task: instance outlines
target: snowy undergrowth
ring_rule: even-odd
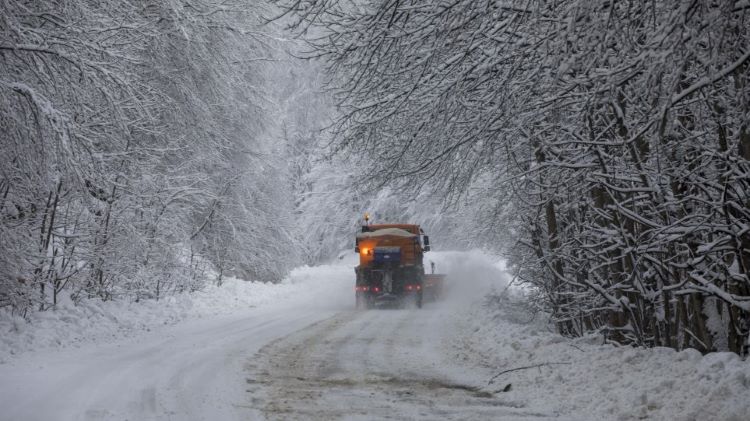
[[[741,360],[736,354],[723,352],[703,355],[692,349],[679,352],[667,348],[645,349],[604,345],[600,337],[592,336],[570,340],[553,333],[543,316],[532,317],[517,298],[507,298],[486,300],[484,304],[464,311],[456,322],[462,332],[453,345],[463,358],[478,363],[487,374],[487,382],[497,375],[490,385],[485,383],[487,389],[520,406],[542,409],[549,413],[576,419],[735,420],[746,420],[750,411],[750,362]]]
[[[158,301],[146,300],[138,302],[110,301],[106,302],[96,299],[84,300],[75,306],[70,300],[60,302],[55,310],[34,313],[26,320],[17,316],[11,316],[9,312],[0,309],[0,363],[4,363],[15,356],[38,350],[83,346],[88,344],[111,342],[189,320],[230,314],[252,308],[269,306],[300,299],[310,301],[310,294],[330,295],[331,290],[339,290],[345,281],[348,287],[352,276],[348,260],[315,267],[304,266],[294,269],[282,283],[276,284],[246,281],[235,278],[226,278],[220,287],[212,285],[201,291],[174,295]],[[312,281],[317,283],[315,288],[308,287]]]

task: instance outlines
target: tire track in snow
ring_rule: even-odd
[[[411,419],[416,420],[439,419],[538,419],[548,415],[534,413],[511,402],[506,402],[491,393],[455,380],[441,367],[447,360],[441,352],[442,332],[437,330],[446,314],[433,308],[419,310],[378,310],[362,312],[344,312],[267,345],[255,357],[255,364],[248,367],[249,382],[255,386],[249,390],[253,397],[253,406],[269,420],[333,420]]]

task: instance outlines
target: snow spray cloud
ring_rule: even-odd
[[[429,273],[432,261],[435,263],[435,273],[446,274],[445,298],[447,302],[465,303],[483,296],[493,289],[504,289],[508,284],[508,277],[505,271],[504,261],[497,257],[488,254],[480,250],[475,250],[466,252],[453,251],[437,252],[431,252],[425,255],[425,268]]]

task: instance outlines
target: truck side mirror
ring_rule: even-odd
[[[355,253],[360,253],[360,250],[358,246],[355,246],[355,250],[354,248]]]
[[[425,235],[423,237],[423,244],[424,242],[423,250],[426,251],[430,251],[430,245],[429,236]]]

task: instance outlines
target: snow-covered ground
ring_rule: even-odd
[[[54,313],[35,315],[30,324],[3,316],[0,378],[0,420],[140,420],[171,419],[210,420],[259,419],[252,410],[247,410],[243,371],[245,362],[268,343],[352,306],[352,267],[339,264],[295,269],[284,283],[277,285],[228,281],[221,287],[156,303],[145,302],[134,304],[88,302],[79,308],[63,306]]]
[[[53,348],[81,347],[93,343],[106,343],[164,328],[185,321],[239,313],[252,308],[262,308],[293,300],[309,302],[312,297],[323,297],[325,302],[335,307],[344,290],[348,291],[351,269],[340,264],[320,266],[314,268],[302,267],[293,270],[283,283],[277,284],[249,282],[234,278],[226,278],[221,287],[209,286],[205,290],[166,297],[160,301],[146,300],[139,302],[85,300],[76,306],[69,300],[63,300],[54,311],[32,313],[28,322],[19,316],[12,316],[7,312],[0,311],[0,364],[16,355]],[[311,281],[308,288],[303,286],[307,281]]]
[[[750,419],[750,361],[743,361],[734,353],[715,353],[704,356],[692,349],[679,352],[667,348],[643,349],[602,345],[602,339],[594,336],[570,340],[550,332],[549,326],[540,317],[531,321],[529,315],[514,309],[508,300],[497,300],[488,307],[476,308],[455,321],[462,333],[453,344],[459,358],[484,366],[485,388],[522,407],[531,407],[543,413],[593,420],[709,420],[740,421]]]
[[[696,352],[604,346],[597,337],[569,340],[552,333],[542,316],[532,317],[512,299],[486,300],[487,291],[503,291],[507,283],[501,262],[481,253],[432,252],[427,259],[436,262],[438,271],[447,272],[452,286],[445,302],[426,304],[425,309],[354,311],[352,286],[354,255],[323,266],[297,268],[283,284],[270,285],[230,280],[224,286],[155,303],[130,304],[89,302],[79,307],[64,305],[57,311],[35,315],[31,323],[0,315],[0,420],[313,419],[527,419],[548,418],[578,420],[621,419],[746,420],[750,410],[750,364],[729,353],[703,356]]]
[[[467,370],[473,370],[484,383],[475,385],[519,407],[533,408],[540,413],[572,419],[613,420],[750,420],[750,361],[743,361],[734,353],[714,353],[704,356],[692,349],[677,352],[668,348],[645,349],[604,345],[601,337],[596,336],[574,339],[564,338],[554,332],[543,314],[532,315],[521,299],[522,291],[511,289],[506,292],[503,282],[491,284],[493,266],[501,270],[504,266],[483,255],[472,254],[473,260],[453,259],[452,266],[460,279],[462,273],[477,272],[482,286],[494,289],[496,293],[483,299],[483,305],[452,313],[452,347],[458,361],[466,361]]]

